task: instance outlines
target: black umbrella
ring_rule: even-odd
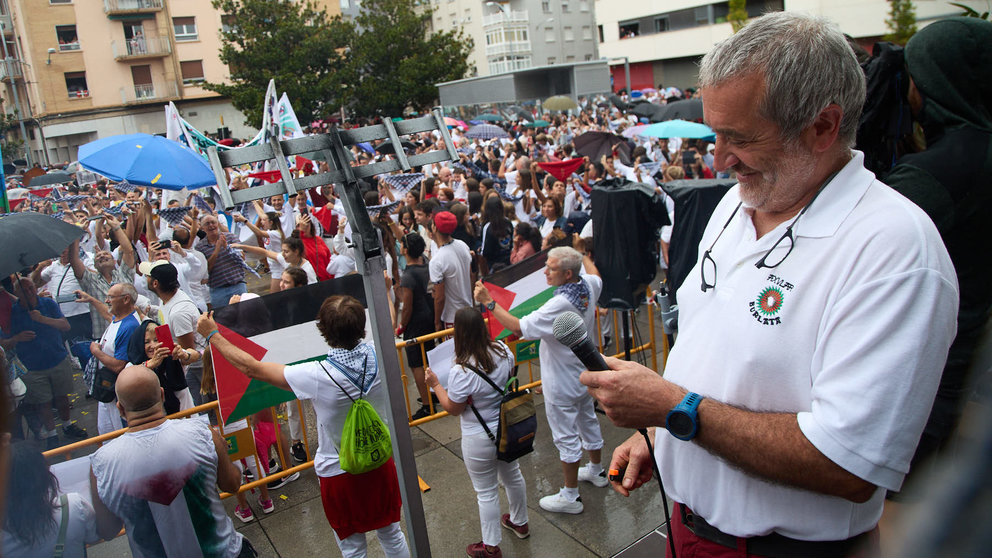
[[[628,112],[632,113],[640,118],[647,118],[649,119],[665,107],[648,102],[642,102],[634,105]]]
[[[29,187],[35,187],[53,184],[58,184],[70,182],[73,180],[69,173],[62,171],[54,171],[49,173],[33,177],[30,182]]]
[[[535,117],[528,110],[516,105],[512,105],[507,107],[504,112],[509,120],[517,120],[522,119],[528,121],[534,121]]]
[[[376,151],[381,154],[395,154],[395,149],[391,140],[387,140],[375,147]],[[401,139],[400,142],[405,151],[416,149],[416,145],[408,140]]]
[[[596,131],[588,131],[574,138],[573,145],[576,152],[580,155],[589,157],[591,161],[600,161],[602,156],[612,154],[615,145],[627,142],[624,138],[612,133]]]
[[[658,121],[678,120],[695,121],[703,121],[703,110],[702,99],[697,98],[682,100],[671,102],[664,106],[664,111],[661,115]]]
[[[47,215],[31,212],[8,215],[0,218],[0,246],[4,247],[0,252],[0,277],[4,277],[44,260],[58,257],[73,241],[82,237],[85,232],[83,229]]]
[[[617,108],[622,111],[626,112],[630,107],[630,105],[624,101],[616,94],[611,94],[608,98],[611,103]]]

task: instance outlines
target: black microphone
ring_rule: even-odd
[[[609,369],[603,357],[599,352],[593,340],[588,336],[585,325],[581,317],[576,312],[566,311],[555,318],[553,324],[553,333],[556,340],[572,350],[575,355],[589,371],[603,371]]]

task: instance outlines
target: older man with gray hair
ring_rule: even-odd
[[[538,309],[519,319],[493,300],[488,290],[480,280],[475,287],[475,298],[480,304],[484,304],[502,325],[525,339],[541,339],[539,354],[545,409],[554,444],[558,450],[564,477],[564,487],[556,493],[541,498],[539,504],[546,511],[575,514],[581,513],[585,509],[578,491],[578,481],[585,481],[603,489],[608,483],[601,462],[603,440],[593,401],[577,379],[585,367],[569,348],[558,341],[554,335],[553,324],[555,318],[565,312],[575,312],[582,318],[587,332],[595,332],[596,303],[602,290],[602,282],[589,258],[570,247],[555,247],[548,252],[545,273],[548,284],[555,287],[554,296]],[[579,466],[584,450],[590,457],[585,467]],[[584,266],[589,274],[583,273]]]
[[[652,479],[651,457],[656,459],[668,493],[676,502],[674,545],[682,555],[690,547],[700,556],[758,555],[763,556],[855,556],[864,545],[877,545],[877,529],[886,490],[900,488],[930,409],[955,326],[958,297],[954,269],[933,223],[916,206],[880,182],[863,167],[863,154],[851,149],[865,93],[864,77],[841,32],[823,19],[783,11],[758,18],[705,56],[700,71],[705,121],[716,131],[715,167],[734,170],[739,182],[716,207],[700,243],[702,253],[693,271],[701,282],[686,281],[680,289],[680,335],[667,361],[664,378],[639,364],[608,359],[612,371],[583,373],[581,379],[616,425],[649,428],[654,440],[654,456],[641,436],[632,437],[614,452],[610,468],[625,471],[613,488],[625,495]]]
[[[98,342],[91,342],[90,349],[92,356],[98,361],[98,365],[107,369],[115,374],[119,374],[128,364],[127,348],[131,336],[141,322],[136,310],[137,292],[132,283],[115,283],[108,289],[105,301],[111,320]],[[117,411],[114,401],[98,403],[98,430],[100,435],[120,429],[124,426]]]

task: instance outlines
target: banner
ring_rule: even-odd
[[[305,135],[288,98],[287,94],[284,92],[280,98],[276,108],[276,117],[279,129],[279,138],[282,140],[292,139],[306,136]]]
[[[227,339],[259,360],[289,365],[326,358],[328,347],[317,329],[315,319],[320,306],[328,296],[343,294],[353,296],[367,308],[361,275],[356,274],[345,276],[275,293],[223,307],[213,314],[220,331]],[[218,400],[223,423],[228,424],[280,403],[296,399],[293,393],[248,377],[234,367],[215,350],[211,348]],[[372,326],[366,310],[366,341],[371,341]]]
[[[547,257],[547,251],[542,251],[518,263],[483,278],[484,283],[496,301],[512,315],[518,318],[526,316],[547,302],[554,295],[554,287],[549,286],[544,273]],[[504,329],[487,311],[486,316],[490,318],[490,328],[494,338],[501,339],[510,335],[510,330]]]

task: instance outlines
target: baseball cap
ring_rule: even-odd
[[[153,262],[144,261],[140,263],[138,268],[140,273],[145,276],[159,281],[166,284],[174,284],[178,279],[178,272],[175,266],[166,260],[158,260]]]
[[[434,215],[434,223],[437,230],[443,234],[450,234],[454,232],[457,227],[457,219],[454,214],[448,211],[441,211]]]

